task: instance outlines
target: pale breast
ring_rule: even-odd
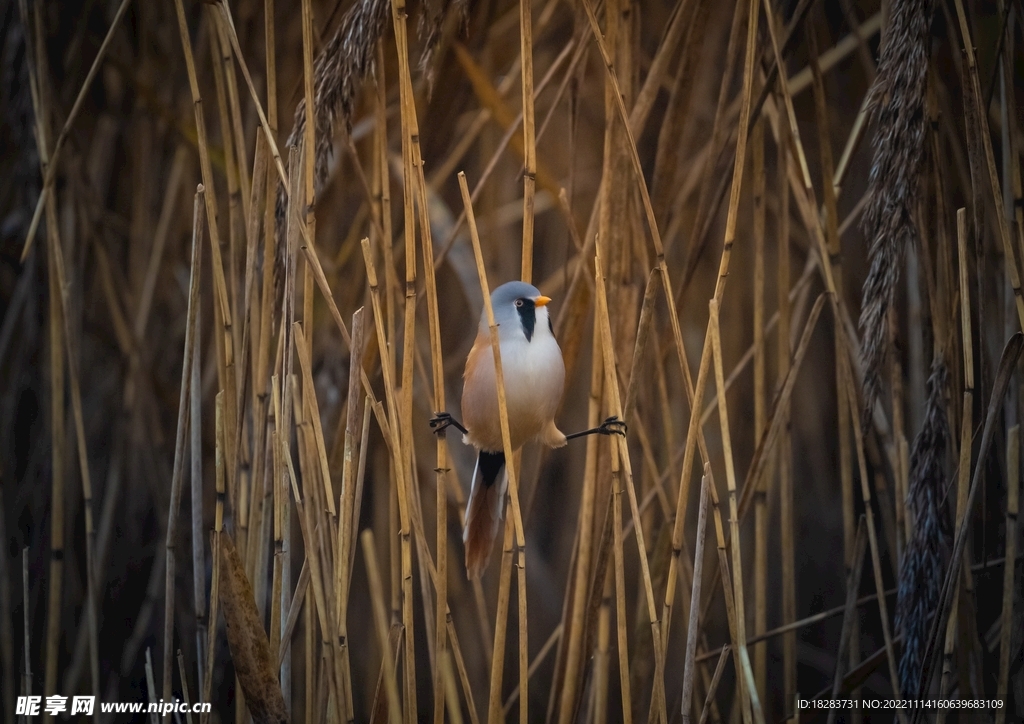
[[[532,342],[522,339],[506,340],[500,343],[511,439],[513,449],[536,437],[553,418],[561,400],[564,384],[564,366],[558,344],[552,336],[534,337]],[[502,442],[493,357],[488,340],[481,336],[477,341],[467,361],[462,403],[463,422],[469,431],[467,441],[485,450],[501,450]]]

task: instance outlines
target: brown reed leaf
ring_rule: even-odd
[[[250,582],[246,576],[244,567],[230,535],[221,534],[222,572],[221,602],[226,623],[228,644],[238,680],[243,690],[246,703],[256,724],[278,724],[289,720],[282,693],[270,656],[269,642],[260,619]]]
[[[864,377],[864,405],[863,424],[869,424],[871,409],[880,392],[882,371],[887,349],[887,315],[892,305],[904,251],[919,238],[914,218],[926,129],[925,97],[930,39],[930,26],[935,0],[894,0],[876,77],[869,91],[869,103],[876,115],[874,153],[869,182],[869,199],[862,221],[862,230],[870,242],[869,257],[872,266],[864,283],[860,324],[863,337],[861,355]]]

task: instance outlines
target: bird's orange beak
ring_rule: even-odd
[[[541,307],[545,306],[552,301],[551,298],[543,295],[542,295],[535,298],[534,302],[536,307]]]

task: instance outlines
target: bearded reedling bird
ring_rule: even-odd
[[[552,300],[530,284],[516,280],[499,286],[490,296],[499,339],[511,448],[513,452],[532,439],[553,448],[562,447],[571,439],[592,434],[625,434],[625,424],[614,417],[607,418],[601,426],[566,436],[557,428],[554,419],[563,394],[565,369],[546,304]],[[440,432],[451,426],[463,431],[463,441],[479,450],[473,476],[463,535],[467,573],[470,579],[480,576],[486,567],[499,527],[508,480],[501,427],[495,367],[486,310],[481,315],[477,336],[466,362],[462,403],[463,425],[447,412],[438,413],[430,422],[434,432]]]

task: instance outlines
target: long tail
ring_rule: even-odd
[[[465,561],[468,578],[472,579],[481,576],[487,565],[496,536],[501,523],[504,496],[507,488],[507,475],[504,470],[505,458],[503,451],[495,453],[484,451],[480,451],[474,472],[470,496],[468,503],[463,538],[465,546]]]

